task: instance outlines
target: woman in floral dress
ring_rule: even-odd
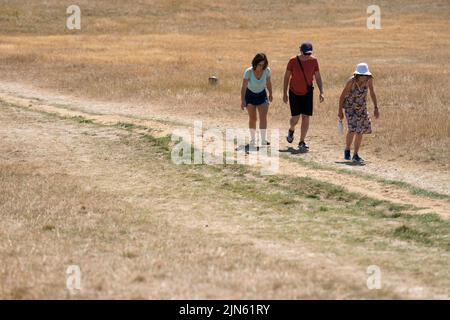
[[[339,120],[344,118],[343,110],[344,110],[348,125],[348,130],[346,138],[346,147],[344,153],[344,159],[359,163],[364,161],[358,154],[361,145],[363,134],[368,134],[372,133],[371,122],[367,108],[367,94],[370,89],[370,94],[374,107],[374,114],[375,118],[379,118],[379,112],[377,104],[377,100],[373,85],[373,78],[366,63],[358,64],[353,76],[348,81],[340,97],[338,114]],[[354,151],[353,156],[351,159],[350,148],[354,140]]]

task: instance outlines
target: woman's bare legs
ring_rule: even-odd
[[[246,107],[249,117],[249,128],[252,142],[255,142],[256,136],[256,127],[257,117],[256,106],[249,104],[248,103],[247,108]]]
[[[362,140],[363,134],[361,133],[357,133],[355,134],[354,149],[354,154],[358,154],[359,150]]]
[[[355,135],[355,133],[353,132],[347,132],[346,139],[346,146],[345,150],[349,150],[351,149],[351,145],[353,141],[353,139]]]
[[[257,108],[259,116],[259,123],[260,135],[261,139],[260,144],[266,141],[267,118],[268,113],[269,105],[270,104],[266,103],[258,106]]]

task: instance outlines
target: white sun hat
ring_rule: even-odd
[[[372,74],[369,70],[367,63],[361,63],[359,64],[358,64],[354,73],[354,75],[358,75],[371,76]]]

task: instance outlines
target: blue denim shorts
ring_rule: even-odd
[[[266,89],[258,93],[255,93],[250,90],[247,88],[245,95],[245,102],[246,106],[250,104],[256,106],[267,103],[269,102],[267,94]]]

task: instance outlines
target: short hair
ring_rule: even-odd
[[[267,56],[263,53],[257,53],[253,59],[252,61],[252,65],[253,69],[256,69],[258,64],[262,61],[264,61],[264,64],[263,69],[266,69],[268,66],[268,61]]]
[[[359,79],[359,78],[364,76],[365,77],[373,78],[373,76],[371,75],[366,75],[354,74],[355,79]]]

